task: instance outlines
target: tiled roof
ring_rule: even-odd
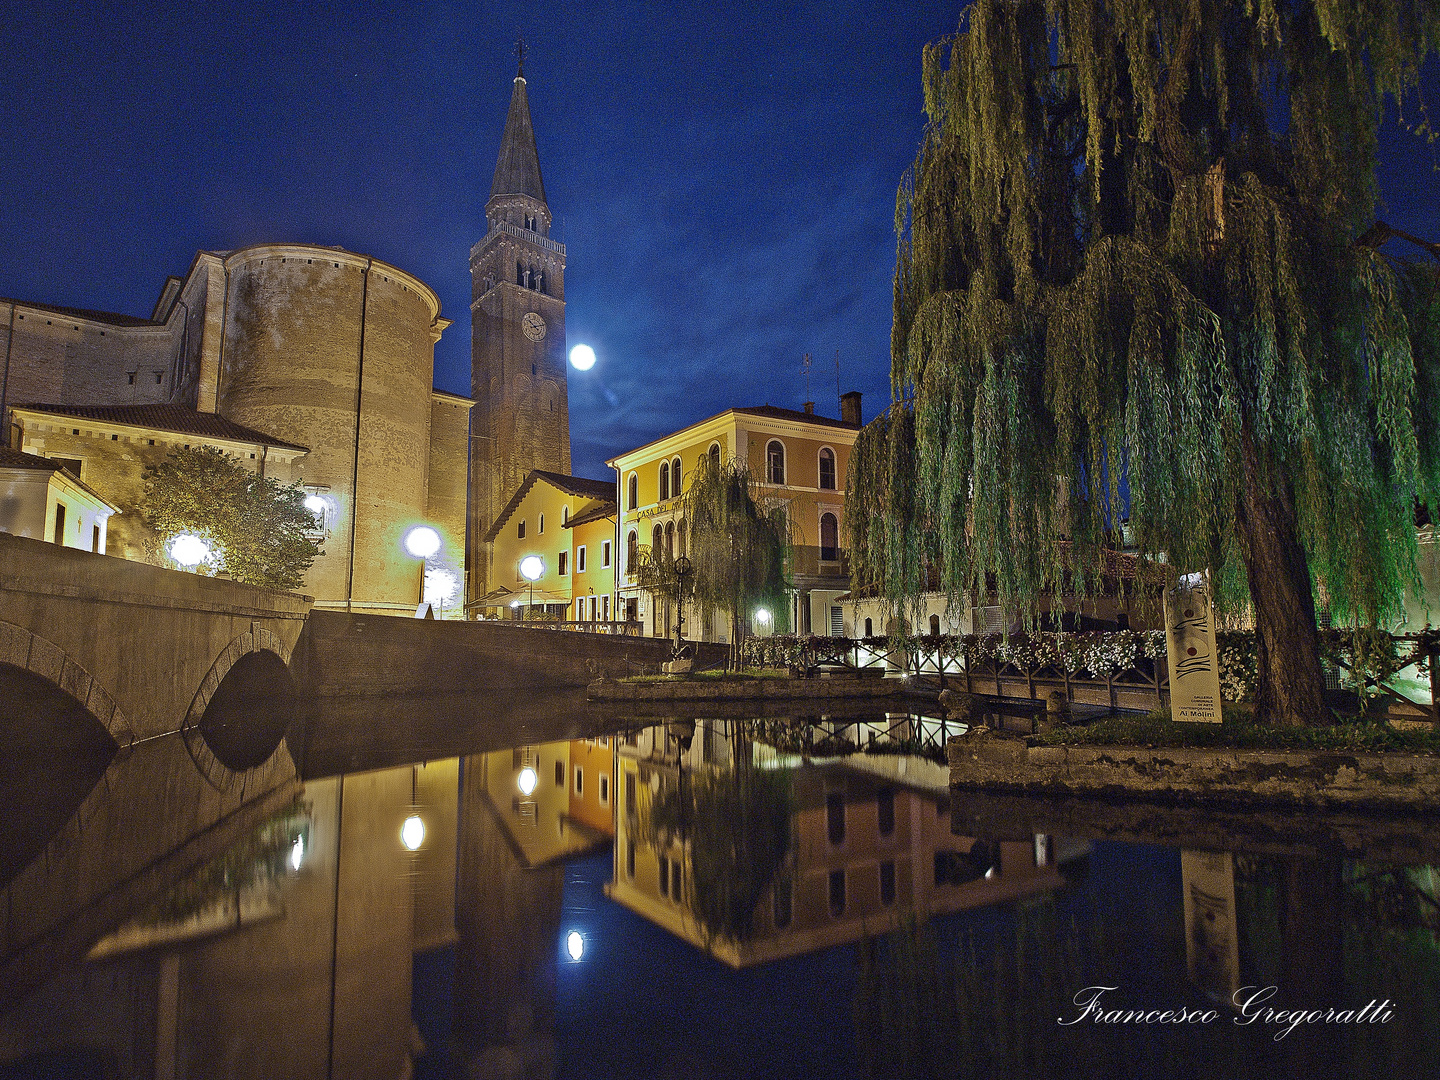
[[[584,511],[569,519],[564,527],[574,527],[610,517],[617,513],[617,502],[613,498],[600,503],[588,510]]]
[[[860,425],[801,411],[768,405],[734,408],[735,413],[754,415],[833,427],[859,430]]]
[[[253,429],[232,422],[218,414],[201,412],[184,406],[169,404],[108,406],[78,406],[32,403],[18,404],[14,407],[48,414],[158,430],[308,452],[308,447],[278,439]]]
[[[522,500],[538,480],[543,480],[564,493],[592,499],[608,500],[613,505],[615,497],[614,483],[541,470],[531,470],[522,484],[499,514],[485,536],[487,542],[494,540],[505,523],[518,507]]]
[[[116,313],[19,300],[6,299],[6,303],[14,303],[17,308],[29,309],[105,323],[110,325],[130,327],[141,326],[155,326],[164,325],[151,319]]]
[[[58,463],[50,459],[26,453],[5,447],[0,447],[0,467],[42,470],[54,472],[63,467]]]

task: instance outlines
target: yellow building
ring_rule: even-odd
[[[615,506],[613,483],[533,469],[496,519],[485,539],[490,546],[491,590],[473,605],[494,617],[539,618],[604,626],[614,620],[613,597],[616,554],[614,550]]]
[[[621,616],[642,622],[650,635],[670,636],[675,628],[669,600],[652,598],[639,587],[635,573],[642,551],[662,545],[676,557],[686,552],[686,525],[680,512],[680,497],[702,456],[744,462],[759,483],[762,507],[785,515],[791,537],[790,579],[794,587],[787,621],[791,630],[804,634],[841,634],[838,598],[848,590],[848,562],[841,544],[844,525],[845,483],[850,451],[860,427],[860,393],[852,391],[841,398],[841,420],[817,416],[809,405],[804,412],[771,406],[731,409],[607,461],[617,472],[621,496],[617,586]],[[729,630],[725,619],[712,612],[686,613],[686,635],[701,640],[727,641]],[[773,628],[762,621],[752,621],[752,632],[766,634]]]

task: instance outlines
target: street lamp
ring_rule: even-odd
[[[681,555],[675,561],[673,565],[673,571],[676,581],[676,607],[677,611],[676,630],[676,637],[674,649],[675,658],[679,659],[682,646],[682,631],[684,620],[683,600],[686,580],[693,574],[693,566],[688,557]]]
[[[417,596],[417,617],[424,615],[426,567],[428,560],[438,552],[442,545],[441,536],[437,530],[427,525],[418,525],[408,529],[403,538],[403,547],[408,554],[420,561],[420,581]]]
[[[530,598],[529,611],[533,612],[533,595],[534,583],[545,574],[546,566],[542,557],[535,555],[530,555],[523,559],[520,564],[521,575],[530,582]]]

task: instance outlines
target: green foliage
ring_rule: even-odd
[[[669,782],[643,809],[640,827],[656,850],[665,851],[671,839],[685,843],[690,864],[685,900],[710,944],[718,939],[741,944],[754,937],[756,905],[790,853],[794,804],[789,772],[741,765],[733,770],[685,772],[682,783]]]
[[[278,589],[298,589],[318,552],[318,544],[305,535],[315,529],[315,515],[303,506],[304,492],[298,485],[285,486],[252,472],[216,448],[198,447],[173,452],[164,463],[149,470],[145,496],[140,508],[147,523],[165,540],[184,532],[206,539],[219,556],[219,565],[210,569],[225,569],[236,581]]]
[[[1327,726],[1277,727],[1256,724],[1247,709],[1233,708],[1227,703],[1222,724],[1174,723],[1166,711],[1144,715],[1106,717],[1084,726],[1058,726],[1038,738],[1044,745],[1109,745],[1339,751],[1374,753],[1390,752],[1440,754],[1440,730],[1397,730],[1382,722],[1339,723]]]
[[[777,519],[764,512],[755,499],[756,486],[743,462],[716,463],[707,455],[700,459],[682,499],[683,516],[689,523],[689,557],[693,567],[691,591],[698,605],[718,607],[730,614],[734,626],[758,606],[770,609],[777,633],[788,627],[789,602],[785,577],[788,537]]]
[[[1432,504],[1440,487],[1440,295],[1435,269],[1382,256],[1365,236],[1374,219],[1376,128],[1385,98],[1408,100],[1421,63],[1440,46],[1440,8],[1423,0],[1257,0],[1157,4],[1147,0],[975,0],[956,35],[925,49],[924,87],[929,126],[898,195],[891,408],[862,431],[850,459],[847,518],[856,577],[900,602],[938,584],[954,600],[994,593],[1002,605],[1034,614],[1041,596],[1094,592],[1118,523],[1127,513],[1141,552],[1166,553],[1170,567],[1208,569],[1230,602],[1246,599],[1239,500],[1246,482],[1291,506],[1303,551],[1335,614],[1370,625],[1398,614],[1401,590],[1414,579],[1414,498]]]

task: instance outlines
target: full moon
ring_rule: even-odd
[[[569,359],[572,366],[578,370],[585,371],[593,367],[596,361],[596,356],[593,348],[585,344],[578,344],[570,351]]]

